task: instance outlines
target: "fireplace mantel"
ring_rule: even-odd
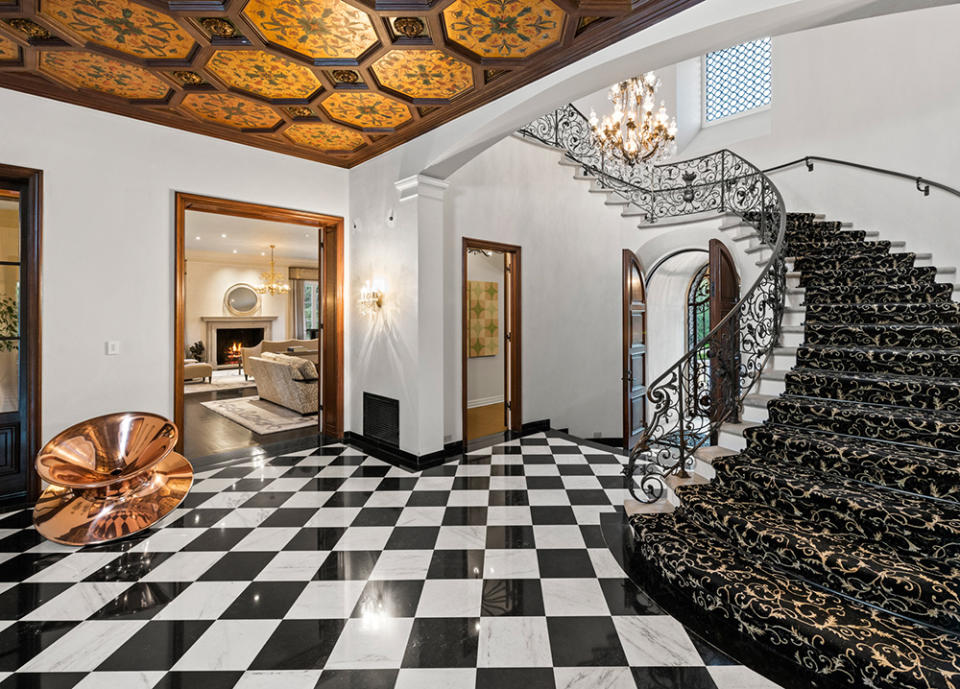
[[[272,326],[279,316],[202,316],[200,320],[206,324],[206,343],[208,350],[212,351],[216,344],[216,337],[218,329],[237,328],[264,328],[264,340],[273,340]]]

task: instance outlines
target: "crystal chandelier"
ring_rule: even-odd
[[[275,272],[274,251],[276,245],[270,245],[271,254],[270,259],[270,270],[260,274],[260,284],[256,289],[257,293],[274,295],[281,294],[287,294],[290,290],[290,286],[283,279],[282,275]]]
[[[615,155],[621,154],[631,166],[640,162],[653,163],[673,154],[676,148],[675,139],[677,129],[676,120],[669,117],[663,102],[655,113],[655,94],[661,82],[653,72],[649,72],[614,85],[610,88],[609,99],[614,104],[614,112],[600,121],[595,112],[591,111],[590,124],[602,147]]]

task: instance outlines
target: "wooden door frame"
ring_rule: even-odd
[[[26,315],[27,326],[26,333],[21,333],[21,345],[26,342],[26,352],[20,351],[20,365],[26,369],[20,387],[21,404],[25,406],[25,414],[20,431],[20,461],[28,462],[24,500],[33,501],[39,496],[41,485],[33,460],[40,448],[41,430],[41,380],[42,331],[41,314],[42,288],[42,222],[43,172],[37,169],[0,164],[0,181],[21,186],[20,198],[21,208],[27,207],[26,219],[21,212],[20,282],[21,313]],[[20,500],[19,495],[15,494],[9,499]]]
[[[629,335],[632,329],[631,306],[632,301],[628,279],[634,262],[638,268],[644,300],[644,308],[642,321],[643,343],[646,348],[647,315],[646,302],[646,283],[642,262],[635,252],[629,249],[622,249],[622,346],[623,368],[622,384],[623,424],[622,432],[624,449],[629,450],[632,431],[630,422],[631,416],[631,381],[626,377],[631,367],[631,339]],[[641,375],[644,387],[646,383],[646,370],[647,352],[644,351]],[[646,391],[644,391],[643,401],[640,413],[646,426]]]
[[[710,285],[710,321],[711,329],[715,329],[740,298],[740,275],[732,253],[725,243],[716,238],[709,241],[708,266]],[[728,420],[739,421],[738,411],[739,403],[739,377],[730,382],[733,400],[724,400],[724,392],[718,384],[719,376],[717,372],[723,357],[727,353],[720,348],[711,346],[712,353],[719,349],[711,358],[711,421],[718,420],[722,416]],[[723,312],[720,293],[725,277],[730,277],[736,284],[735,295],[728,310]],[[736,359],[739,355],[739,324],[736,318],[727,323],[724,327],[732,330],[729,355]],[[726,274],[722,267],[724,263],[729,267],[730,275]],[[711,444],[716,444],[716,437],[711,437]],[[732,364],[736,370],[736,360]]]
[[[464,446],[468,442],[467,415],[468,313],[467,261],[468,249],[484,249],[511,254],[513,258],[512,269],[509,274],[505,271],[504,280],[511,280],[511,295],[509,331],[511,338],[509,369],[513,374],[509,391],[505,388],[504,393],[510,403],[510,431],[522,431],[522,381],[521,354],[522,350],[521,315],[522,309],[521,286],[521,246],[463,237],[461,249],[461,433]]]
[[[185,315],[185,236],[186,210],[307,226],[318,228],[318,260],[322,258],[324,264],[321,268],[325,274],[328,264],[332,264],[336,272],[334,301],[329,310],[327,296],[323,291],[322,331],[332,327],[335,332],[335,345],[330,352],[324,345],[325,332],[319,334],[318,349],[322,354],[321,388],[318,393],[323,404],[323,413],[318,415],[318,432],[338,439],[343,437],[344,395],[344,366],[343,351],[344,329],[343,307],[344,297],[344,221],[342,217],[269,205],[180,192],[175,192],[175,280],[174,375],[174,422],[181,431],[177,449],[182,452],[184,413],[184,380],[183,375]],[[324,253],[324,236],[331,231],[337,241],[332,253]],[[328,389],[329,374],[331,372],[335,382]],[[331,314],[334,322],[328,321]],[[327,364],[333,357],[332,365]]]

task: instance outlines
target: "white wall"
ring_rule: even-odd
[[[182,191],[346,216],[348,207],[346,170],[10,91],[0,89],[0,162],[41,169],[44,173],[42,311],[43,439],[82,419],[119,410],[144,410],[173,415],[173,352],[181,346],[173,342],[174,240],[174,191]],[[120,340],[120,356],[104,356],[105,340]]]
[[[469,281],[495,282],[498,287],[498,351],[494,356],[469,357],[467,361],[467,407],[498,403],[504,401],[504,376],[505,372],[504,337],[506,330],[504,322],[504,255],[496,252],[489,256],[471,253],[467,257],[467,273]]]

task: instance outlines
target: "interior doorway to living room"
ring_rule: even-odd
[[[521,428],[520,357],[520,247],[471,239],[463,239],[462,356],[463,437],[465,442]]]
[[[317,438],[320,432],[335,437],[342,435],[342,219],[313,213],[183,194],[177,194],[177,317],[175,359],[175,413],[184,454],[191,460],[241,448]]]

